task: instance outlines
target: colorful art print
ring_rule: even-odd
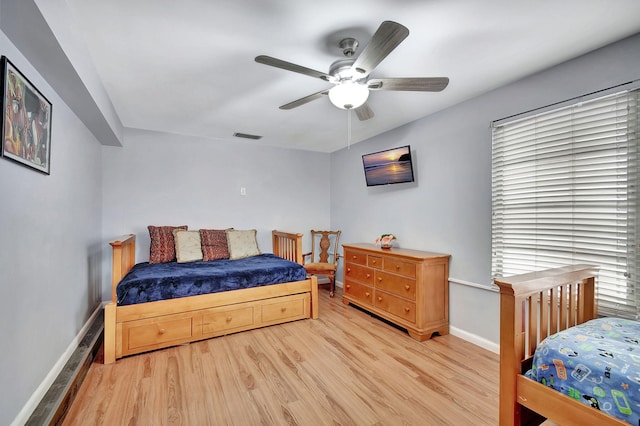
[[[52,105],[42,94],[7,58],[2,56],[2,103],[4,114],[2,129],[3,138],[2,143],[2,155],[6,158],[46,174],[50,174],[51,127]]]

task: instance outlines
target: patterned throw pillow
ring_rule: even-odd
[[[226,234],[226,230],[200,229],[201,244],[203,256],[203,260],[206,261],[221,259],[229,259],[229,254]]]
[[[175,243],[176,258],[178,263],[190,262],[204,259],[203,258],[203,254],[201,246],[201,239],[199,230],[191,231],[178,229],[174,229],[173,232]]]
[[[254,229],[250,230],[227,230],[227,241],[231,260],[238,259],[254,256],[262,254],[261,253],[258,247],[256,236],[257,231]]]
[[[173,234],[173,229],[178,229],[187,230],[188,226],[185,225],[181,226],[148,226],[151,242],[149,263],[153,264],[170,262],[176,260],[175,249],[175,242]]]

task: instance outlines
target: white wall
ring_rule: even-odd
[[[630,38],[455,106],[426,118],[332,154],[332,178],[331,227],[343,231],[343,242],[372,242],[381,232],[391,232],[398,236],[400,246],[452,254],[449,274],[452,279],[450,297],[450,321],[453,328],[462,335],[474,337],[489,344],[499,342],[499,303],[497,293],[488,290],[491,282],[491,121],[640,78],[640,34]],[[417,183],[365,188],[361,154],[411,144]],[[455,283],[462,282],[480,285],[480,289]]]
[[[139,130],[126,129],[124,135],[124,148],[103,147],[104,215],[103,225],[105,278],[103,288],[103,300],[111,299],[110,268],[111,254],[106,241],[128,233],[137,234],[137,261],[147,261],[149,256],[148,225],[187,225],[192,229],[206,228],[221,229],[232,227],[239,229],[257,229],[260,250],[271,253],[271,229],[304,233],[303,244],[310,249],[310,229],[329,227],[330,195],[328,181],[331,158],[326,154],[261,146],[259,142],[246,142],[240,139],[235,143]],[[246,188],[246,195],[240,195],[240,187]]]
[[[0,425],[10,424],[24,408],[73,341],[91,314],[100,305],[101,253],[101,168],[99,144],[91,133],[7,38],[4,33],[0,33],[0,49],[52,103],[51,175],[45,175],[4,159],[0,159],[0,289],[0,339],[3,348],[0,352]]]

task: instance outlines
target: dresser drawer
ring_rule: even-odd
[[[235,309],[230,309],[229,307],[215,308],[207,310],[203,313],[203,335],[210,335],[224,334],[235,329],[251,326],[254,322],[254,306],[248,306],[246,307],[239,307]]]
[[[345,250],[345,262],[348,262],[362,265],[366,265],[367,263],[367,255],[363,253],[359,252],[349,251],[351,250]]]
[[[398,260],[391,258],[385,257],[384,259],[383,270],[411,278],[416,278],[416,264],[414,263]]]
[[[350,280],[345,280],[344,287],[343,291],[344,295],[351,299],[353,299],[365,304],[372,305],[373,288],[354,282]]]
[[[368,255],[367,258],[367,262],[368,266],[378,269],[382,269],[383,265],[383,258],[380,256]]]
[[[146,347],[151,347],[170,342],[190,341],[194,334],[194,321],[196,321],[192,313],[184,314],[170,315],[157,318],[127,322],[123,324],[123,328],[124,346],[123,350],[126,355],[131,350]]]
[[[261,305],[261,321],[263,324],[283,322],[284,320],[289,321],[298,318],[300,319],[308,317],[309,313],[305,311],[305,306],[309,306],[309,296],[307,293],[293,296],[274,299],[273,303],[266,302]]]
[[[344,272],[345,276],[345,279],[351,279],[356,280],[369,285],[373,285],[373,270],[367,267],[352,263],[348,262],[345,266]]]
[[[380,271],[376,271],[375,278],[375,285],[376,289],[380,289],[414,301],[416,298],[416,283],[415,279],[407,278],[392,274],[387,273]]]
[[[414,302],[411,302],[393,295],[376,289],[374,297],[374,306],[385,311],[402,318],[412,323],[416,323],[416,306]]]

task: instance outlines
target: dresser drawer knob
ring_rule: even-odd
[[[371,274],[367,273],[366,276],[368,278],[372,277],[371,276]]]
[[[406,313],[410,312],[410,308],[406,307],[404,309]]]
[[[228,323],[232,321],[232,317],[231,316],[227,316],[226,318],[226,322]]]
[[[281,312],[283,313],[288,309],[286,307],[281,307]]]
[[[382,301],[382,297],[380,296],[378,296],[378,301],[381,302]]]
[[[400,265],[396,265],[396,270],[400,270],[401,266]]]
[[[351,257],[355,260],[358,258],[356,257],[358,256],[354,255]]]
[[[381,282],[382,282],[382,277],[378,277],[378,281]]]
[[[351,268],[347,268],[347,273],[350,273],[351,272]]]
[[[368,297],[370,296],[370,293],[369,292],[365,292],[365,296]]]
[[[161,333],[161,335],[166,333],[166,329],[162,328],[160,328],[158,332],[160,335]]]
[[[350,289],[351,287],[350,283],[349,285],[348,283],[346,286],[347,289]]]
[[[405,285],[405,290],[409,291],[411,287],[409,286],[411,285]]]
[[[376,260],[373,260],[372,263],[373,264],[375,265],[377,262]]]

